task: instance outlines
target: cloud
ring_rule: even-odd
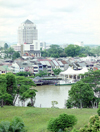
[[[18,26],[27,19],[29,19],[35,23],[37,27],[39,35],[39,39],[47,42],[48,43],[67,43],[79,41],[84,41],[84,43],[93,43],[100,44],[99,33],[100,35],[100,25],[99,27],[100,21],[100,14],[99,16],[100,8],[100,1],[98,0],[89,0],[85,1],[81,0],[27,0],[22,1],[20,0],[15,1],[13,0],[4,1],[6,0],[0,0],[0,39],[6,41],[12,41],[17,42],[17,34]]]

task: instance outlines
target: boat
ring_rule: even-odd
[[[76,83],[77,81],[73,79],[69,79],[71,80],[61,80],[57,83],[55,83],[55,86],[66,85],[71,85]]]

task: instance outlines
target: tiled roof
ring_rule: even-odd
[[[62,60],[61,62],[64,64],[68,64],[66,61]]]

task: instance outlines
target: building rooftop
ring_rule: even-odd
[[[24,23],[25,24],[33,24],[33,22],[31,22],[31,21],[27,19]]]

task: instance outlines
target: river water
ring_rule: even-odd
[[[34,87],[32,87],[38,91],[37,93],[36,91],[36,99],[34,107],[35,105],[35,107],[50,108],[52,107],[52,103],[50,102],[54,101],[57,101],[58,103],[59,104],[55,105],[56,107],[61,108],[65,108],[65,102],[68,98],[68,92],[71,88],[71,85],[63,86],[48,85],[43,85]],[[25,104],[25,107],[26,105],[29,101],[28,99]],[[19,107],[21,104],[22,103],[19,103]]]
[[[44,85],[40,86],[37,86],[35,89],[39,91],[36,93],[36,99],[35,106],[37,107],[41,107],[39,106],[44,107],[52,107],[52,105],[51,101],[57,101],[58,103],[59,104],[55,105],[56,107],[63,108],[65,107],[65,102],[68,98],[68,91],[70,90],[71,86],[67,85],[68,86],[62,86],[48,85]]]

